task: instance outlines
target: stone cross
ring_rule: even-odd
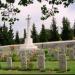
[[[30,21],[31,19],[29,14],[27,18],[26,17],[27,23],[27,30],[26,37],[29,37],[27,38],[31,37],[31,33],[30,26]]]

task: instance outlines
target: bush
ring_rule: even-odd
[[[19,56],[15,53],[13,53],[12,56],[12,61],[16,61],[14,62],[20,61],[20,60]]]
[[[45,49],[45,55],[49,54],[48,53],[48,49]]]
[[[32,62],[28,62],[27,69],[28,70],[34,69],[33,68],[33,63]]]

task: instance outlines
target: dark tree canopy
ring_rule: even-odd
[[[15,41],[16,44],[20,44],[19,34],[17,30],[16,34]]]
[[[45,27],[42,23],[42,27],[39,37],[40,42],[47,42],[47,36],[45,28]]]
[[[51,27],[51,31],[50,35],[51,33],[50,37],[50,41],[56,41],[60,40],[59,34],[57,28],[55,18],[53,16]]]
[[[74,21],[73,31],[74,33],[74,38],[75,36],[75,23]]]
[[[33,24],[32,31],[32,36],[30,36],[34,39],[33,40],[34,43],[38,42],[38,38],[39,40],[38,35],[36,29],[35,24]]]
[[[69,40],[73,39],[73,35],[72,30],[70,27],[70,23],[68,19],[64,17],[62,22],[63,26],[61,36],[62,40]]]

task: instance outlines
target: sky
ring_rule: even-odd
[[[32,28],[33,23],[34,23],[38,33],[40,32],[42,24],[44,24],[46,29],[50,29],[51,21],[52,21],[52,17],[50,17],[47,19],[43,21],[40,19],[42,15],[41,10],[41,6],[44,4],[46,4],[49,9],[50,6],[45,2],[41,3],[41,5],[38,1],[37,3],[36,0],[35,1],[35,3],[34,4],[30,4],[30,5],[26,7],[22,6],[17,6],[17,4],[18,0],[16,0],[16,2],[14,6],[16,7],[20,7],[18,8],[22,11],[20,13],[15,16],[18,17],[20,19],[17,23],[16,21],[14,25],[13,24],[14,36],[17,30],[19,33],[20,38],[22,38],[23,37],[24,29],[28,28],[27,27],[27,20],[26,19],[28,14],[30,14],[31,19],[30,24]],[[61,4],[59,7],[59,13],[55,15],[56,21],[58,28],[59,32],[61,32],[62,24],[62,19],[64,16],[68,18],[69,19],[71,23],[71,27],[73,27],[73,24],[75,20],[75,3],[73,4],[71,4],[68,8],[64,8]],[[2,26],[3,22],[0,21]],[[10,26],[8,25],[7,25],[8,27]]]

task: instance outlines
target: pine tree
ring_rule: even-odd
[[[2,27],[0,27],[0,45],[3,45],[3,42],[4,38],[2,32]]]
[[[73,39],[73,35],[72,30],[70,27],[70,23],[68,19],[64,17],[62,22],[63,26],[61,36],[62,40],[69,40]]]
[[[8,39],[9,41],[8,34],[8,29],[5,25],[5,21],[4,24],[2,28],[2,32],[3,40],[2,45],[8,45]]]
[[[33,41],[34,43],[38,42],[38,36],[35,26],[35,24],[33,24],[32,31],[32,35]]]
[[[49,29],[45,29],[47,37],[47,41],[49,42],[51,37],[51,30]]]
[[[24,28],[24,40],[26,37],[26,30]]]
[[[24,29],[24,35],[23,36],[25,37],[21,38],[20,39],[20,43],[23,44],[24,44],[26,36],[26,29]]]
[[[47,42],[47,37],[44,25],[42,25],[42,27],[39,37],[40,42]]]
[[[15,41],[16,44],[20,44],[19,34],[17,30],[16,34]]]
[[[74,34],[74,38],[75,36],[75,21],[74,24],[74,28],[73,30]]]
[[[14,38],[12,26],[11,24],[8,32],[9,44],[13,44],[14,43],[13,38]]]
[[[56,41],[60,40],[59,34],[56,26],[56,22],[54,17],[53,17],[51,26],[51,30],[49,31],[51,31],[50,36],[50,41]]]

